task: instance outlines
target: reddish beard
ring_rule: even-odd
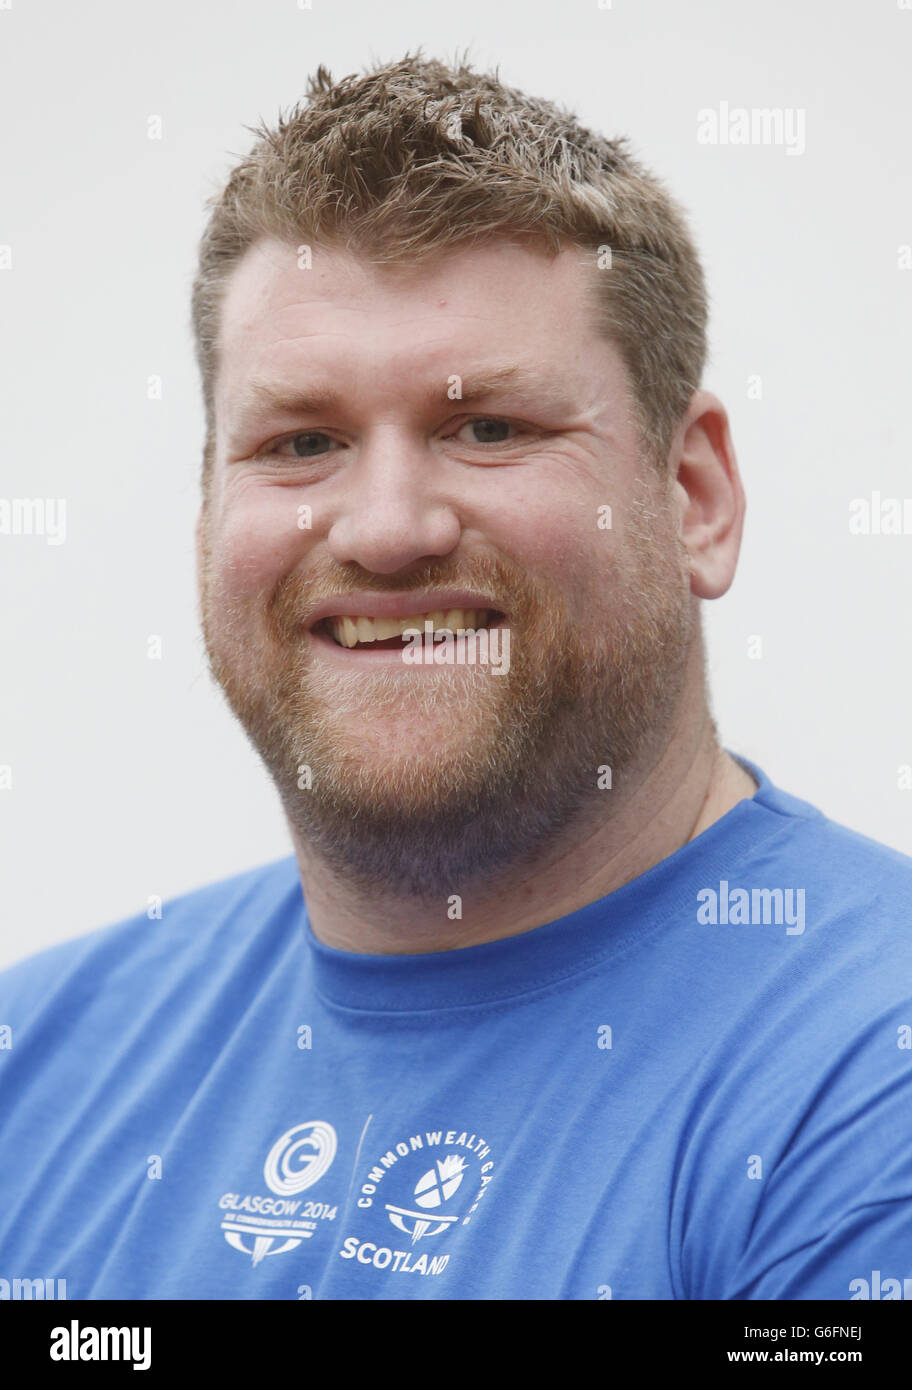
[[[600,579],[612,601],[601,631],[593,631],[584,593],[571,603],[506,560],[480,557],[429,564],[404,579],[337,567],[287,574],[264,605],[255,596],[240,601],[222,596],[205,522],[202,529],[201,618],[211,671],[277,785],[288,820],[300,839],[353,887],[433,900],[509,864],[526,861],[594,799],[612,796],[599,788],[599,768],[611,767],[613,789],[622,794],[625,775],[661,746],[679,703],[696,618],[687,589],[687,565],[668,511],[657,518],[652,507],[648,533],[640,522],[628,527],[626,549],[607,558]],[[303,626],[315,606],[328,597],[384,589],[400,592],[448,586],[492,595],[510,627],[510,670],[497,676],[490,667],[445,667],[428,670],[331,670],[311,648]]]

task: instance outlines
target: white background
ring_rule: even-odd
[[[608,136],[624,135],[688,210],[711,286],[711,358],[705,381],[727,404],[750,506],[738,578],[728,597],[705,606],[714,709],[725,745],[760,764],[779,785],[863,833],[912,854],[912,791],[899,789],[899,768],[912,763],[910,595],[912,536],[851,536],[848,506],[854,497],[911,496],[909,386],[912,271],[900,269],[900,247],[912,244],[912,182],[909,155],[912,13],[891,0],[692,0],[537,3],[313,0],[309,11],[292,0],[176,0],[147,4],[0,1],[0,243],[12,246],[12,269],[0,271],[3,497],[66,497],[67,541],[55,547],[39,536],[2,536],[0,763],[12,767],[12,788],[0,791],[0,963],[144,910],[152,893],[164,898],[292,851],[273,784],[208,677],[197,617],[193,548],[203,419],[189,326],[189,294],[206,199],[253,140],[247,127],[295,104],[320,61],[337,77],[415,50],[450,61],[457,51],[531,94],[558,101]],[[697,143],[697,111],[729,106],[803,108],[807,150],[797,158],[780,146],[708,146]],[[147,659],[148,635],[162,637],[163,660]],[[147,399],[149,376],[162,376],[162,400]],[[748,659],[750,636],[763,637],[763,659]],[[748,377],[761,376],[762,400],[748,399]],[[163,139],[147,139],[147,121],[161,116]]]

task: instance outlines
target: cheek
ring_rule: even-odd
[[[305,524],[308,520],[306,508],[302,514],[297,498],[291,492],[278,489],[254,499],[245,497],[243,503],[226,501],[212,537],[212,562],[224,591],[239,596],[252,593],[266,587],[270,588],[296,565],[309,548],[311,531]]]
[[[540,490],[524,486],[501,498],[498,506],[490,511],[484,525],[484,538],[501,549],[531,576],[563,595],[580,598],[602,588],[601,581],[617,567],[618,533],[609,523],[615,518],[599,511],[605,500],[591,492],[584,494],[551,488]]]

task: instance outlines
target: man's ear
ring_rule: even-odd
[[[746,501],[731,438],[727,414],[718,397],[701,389],[695,393],[675,435],[668,467],[674,479],[673,490],[679,508],[681,537],[690,558],[692,592],[696,597],[710,599],[719,597],[727,591],[733,581],[739,553],[746,505]]]

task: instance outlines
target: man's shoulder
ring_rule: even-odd
[[[764,842],[758,858],[761,863],[771,867],[777,862],[804,876],[806,886],[812,886],[818,897],[856,906],[863,898],[871,909],[888,904],[908,922],[912,922],[912,857],[905,853],[831,818],[810,802],[784,791],[760,773],[761,782],[754,799],[767,815],[772,832]]]
[[[14,1004],[20,1018],[39,1003],[46,1008],[56,992],[78,981],[90,985],[102,978],[108,982],[119,977],[141,978],[145,974],[175,973],[195,960],[211,960],[214,949],[229,950],[257,927],[267,923],[284,907],[295,910],[301,903],[300,879],[294,856],[287,856],[178,894],[133,915],[33,953],[0,971],[0,1006],[6,1015]]]
[[[704,850],[688,863],[687,878],[699,904],[694,913],[703,942],[714,954],[713,968],[741,998],[746,1010],[759,1009],[758,1020],[777,1011],[791,1020],[792,1034],[806,1050],[813,1046],[804,1036],[805,1024],[820,1038],[837,1042],[840,1031],[853,1030],[857,1037],[895,1008],[907,1011],[912,993],[912,857],[836,820],[808,801],[784,791],[756,769],[759,786],[754,798],[735,807],[728,831],[708,832]],[[685,933],[682,950],[695,938]]]
[[[912,856],[821,814],[818,819],[810,819],[802,831],[806,847],[818,849],[823,857],[812,862],[821,876],[851,884],[860,873],[864,876],[861,886],[893,888],[907,894],[912,887]]]

